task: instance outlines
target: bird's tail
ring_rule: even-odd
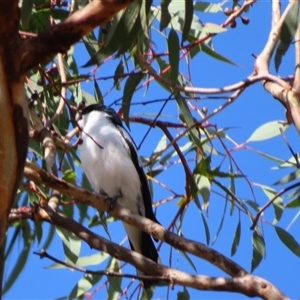
[[[152,238],[148,233],[144,232],[139,229],[124,223],[123,223],[128,236],[128,237],[130,244],[132,250],[137,252],[150,259],[156,263],[160,263],[160,259]],[[158,282],[154,280],[143,280],[143,284],[145,288],[147,288],[156,283]],[[143,272],[137,270],[138,274],[141,275],[148,275]]]

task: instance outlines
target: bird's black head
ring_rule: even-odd
[[[82,111],[82,115],[84,115],[88,114],[93,111],[96,111],[103,112],[107,114],[109,119],[116,125],[123,127],[122,122],[118,115],[117,114],[114,109],[111,108],[101,104],[92,104],[90,105],[85,107]]]

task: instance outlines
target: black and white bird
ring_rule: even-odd
[[[93,104],[86,107],[82,110],[82,120],[78,121],[82,131],[82,138],[83,142],[79,147],[81,159],[82,167],[89,181],[96,192],[103,193],[112,198],[116,196],[120,204],[130,210],[133,214],[138,214],[158,223],[152,208],[152,200],[146,176],[144,172],[136,146],[129,133],[125,130],[119,117],[113,109],[99,104]],[[159,262],[159,257],[151,236],[140,229],[127,224],[123,223],[132,250],[137,252],[157,263]],[[147,287],[152,283],[144,280],[144,286]],[[139,270],[137,274],[143,274]]]

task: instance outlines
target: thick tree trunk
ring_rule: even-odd
[[[11,1],[0,0],[0,132],[1,136],[0,141],[0,243],[1,255],[3,255],[4,249],[4,242],[6,235],[8,215],[13,204],[15,195],[22,176],[28,148],[28,130],[27,107],[26,95],[24,88],[24,78],[19,74],[20,67],[19,58],[16,54],[19,46],[18,32],[19,14],[18,1],[15,0]],[[3,267],[3,259],[0,258],[1,262],[0,269],[0,283],[2,287]]]

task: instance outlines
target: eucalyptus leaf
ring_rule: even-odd
[[[246,143],[260,141],[266,140],[277,136],[281,134],[280,129],[283,131],[287,130],[288,127],[283,125],[283,121],[270,121],[272,122],[268,122],[262,125],[255,130],[247,140]]]

